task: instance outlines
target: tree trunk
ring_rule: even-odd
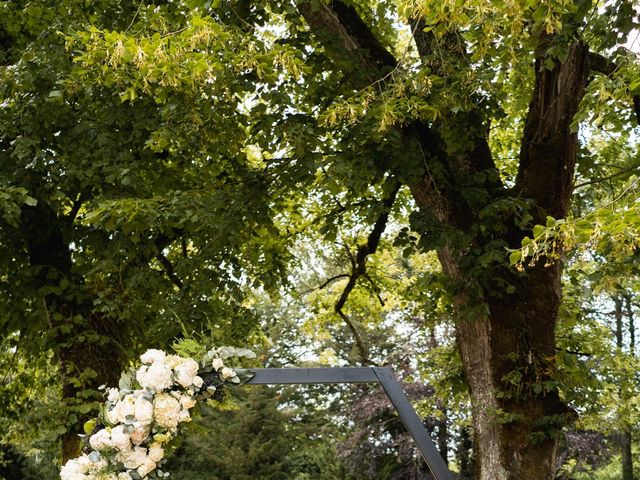
[[[475,473],[475,461],[473,449],[473,443],[467,426],[460,429],[460,435],[458,444],[457,453],[458,461],[460,469],[459,478],[461,480],[473,480]]]
[[[633,344],[635,344],[635,333],[633,330],[633,314],[630,301],[630,296],[625,292],[620,296],[615,296],[614,299],[616,327],[615,333],[616,337],[616,345],[621,352],[625,343],[623,341],[624,337],[623,318],[625,313],[629,322],[629,330],[632,338],[631,355],[633,355]],[[621,454],[621,471],[622,475],[621,480],[634,480],[633,471],[632,442],[632,432],[628,429],[624,429],[617,434],[615,438],[620,448]]]
[[[36,206],[23,208],[21,218],[22,232],[31,265],[35,270],[34,285],[41,296],[43,308],[48,321],[51,346],[58,364],[65,409],[58,413],[66,416],[66,431],[62,437],[62,463],[78,455],[80,444],[78,434],[82,432],[82,425],[89,417],[86,408],[87,402],[103,400],[98,387],[103,384],[116,386],[123,363],[123,350],[121,344],[123,324],[101,313],[94,312],[92,295],[80,277],[74,274],[70,249],[64,237],[65,225],[43,199],[39,199]]]
[[[470,389],[479,480],[551,480],[554,476],[557,438],[568,411],[560,401],[554,378],[555,330],[561,295],[561,266],[558,261],[542,257],[531,265],[524,265],[520,274],[505,266],[488,266],[481,272],[471,252],[481,250],[498,236],[512,248],[519,248],[521,239],[532,232],[514,223],[505,226],[505,232],[484,239],[478,230],[482,231],[481,205],[471,204],[464,196],[464,182],[477,174],[486,179],[480,186],[493,201],[511,197],[530,204],[534,222],[544,224],[547,216],[563,218],[566,214],[571,194],[578,141],[571,125],[585,91],[590,72],[588,48],[579,42],[568,45],[565,59],[547,58],[555,39],[541,35],[535,63],[535,83],[522,137],[519,168],[515,186],[508,190],[494,174],[496,170],[488,143],[488,124],[481,110],[449,114],[431,125],[419,120],[398,129],[408,158],[414,146],[426,168],[421,179],[411,179],[410,190],[421,213],[456,233],[456,244],[447,239],[438,249],[439,259],[455,293],[454,308],[457,319],[456,335],[459,350]],[[337,0],[317,3],[300,0],[300,11],[332,59],[357,90],[388,78],[384,74],[398,65],[350,5]],[[431,69],[437,71],[439,58],[433,56],[433,34],[421,27],[417,18],[411,25],[418,50]],[[447,54],[465,59],[458,42],[441,43]],[[449,146],[438,131],[442,125],[449,130],[454,129],[464,141],[454,138]],[[505,285],[515,286],[515,292],[507,291]],[[462,244],[459,237],[466,237],[468,243]]]

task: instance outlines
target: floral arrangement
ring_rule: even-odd
[[[177,435],[180,424],[191,421],[190,411],[199,400],[211,397],[218,398],[226,385],[242,383],[238,373],[224,363],[231,358],[255,358],[255,354],[250,350],[232,347],[222,347],[208,351],[199,361],[175,355],[168,355],[160,350],[149,350],[140,357],[142,364],[138,369],[123,373],[118,388],[109,388],[106,392],[106,400],[99,418],[85,424],[85,452],[82,456],[69,460],[62,468],[60,474],[62,480],[129,480],[158,479],[166,477],[170,474],[161,470],[167,444]]]

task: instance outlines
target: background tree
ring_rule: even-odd
[[[621,0],[602,5],[589,2],[375,2],[301,0],[296,2],[176,2],[130,5],[114,1],[90,4],[2,2],[2,89],[0,116],[2,231],[2,327],[8,339],[20,332],[33,356],[35,344],[53,352],[70,408],[64,455],[74,452],[74,432],[98,383],[111,382],[120,365],[145,342],[159,343],[197,328],[209,330],[213,340],[246,338],[256,321],[242,304],[248,288],[286,283],[284,272],[293,244],[306,235],[321,236],[324,249],[339,241],[346,263],[322,282],[339,289],[331,317],[345,324],[341,337],[354,346],[345,357],[351,364],[381,361],[375,331],[359,301],[369,298],[382,305],[381,285],[368,260],[385,248],[385,229],[394,231],[396,249],[436,251],[444,275],[414,288],[442,288],[451,307],[456,342],[471,398],[478,479],[553,478],[558,440],[573,411],[566,404],[573,384],[560,378],[558,325],[561,303],[563,252],[571,242],[596,244],[606,258],[635,259],[636,235],[615,244],[602,238],[605,231],[617,238],[638,230],[631,187],[621,193],[629,208],[616,229],[599,228],[609,214],[597,196],[576,204],[585,209],[574,222],[570,208],[575,185],[619,176],[592,154],[589,123],[608,126],[599,152],[627,152],[636,146],[631,129],[639,115],[637,57],[622,46],[639,21],[632,2]],[[611,157],[617,171],[636,172],[637,165]],[[107,368],[103,358],[114,358],[114,350],[123,355]],[[142,343],[134,332],[154,333]]]

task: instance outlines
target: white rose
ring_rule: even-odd
[[[153,405],[154,407],[154,415],[156,423],[161,426],[167,428],[175,428],[178,423],[178,416],[181,410],[179,401],[172,396],[167,394],[160,394],[155,397]]]
[[[177,355],[168,355],[165,360],[164,363],[169,367],[173,369],[174,369],[184,361],[185,360],[181,357]]]
[[[200,389],[203,385],[203,379],[199,376],[195,376],[193,380],[193,385],[196,389]]]
[[[107,400],[112,403],[116,403],[120,398],[120,393],[118,389],[116,388],[109,388],[108,393]]]
[[[137,470],[138,474],[143,478],[145,478],[145,476],[156,468],[156,463],[148,459],[143,462],[143,463]]]
[[[118,425],[111,430],[111,440],[113,447],[120,451],[125,451],[131,448],[130,434],[124,432],[124,425]]]
[[[195,360],[191,359],[185,359],[182,363],[176,366],[174,370],[176,374],[176,380],[182,387],[187,388],[191,386],[198,372],[199,365]]]
[[[151,389],[155,391],[161,391],[172,386],[173,383],[171,378],[172,372],[170,368],[162,363],[156,362],[148,367],[143,366],[137,371],[136,378],[142,387]]]
[[[215,370],[219,370],[224,367],[224,363],[222,359],[218,358],[214,358],[212,361],[212,366]]]
[[[223,380],[236,376],[236,374],[234,370],[228,367],[221,368],[220,375]]]
[[[223,346],[218,349],[218,356],[223,359],[230,358],[228,357],[234,356],[234,351],[236,350],[232,347]]]
[[[185,395],[180,398],[180,404],[183,409],[189,409],[195,406],[196,402],[195,398],[188,396]]]
[[[164,457],[164,450],[159,442],[155,442],[150,446],[148,456],[150,460],[157,463],[158,462]]]
[[[68,460],[61,470],[60,473],[61,480],[77,480],[84,477],[84,474],[87,470],[85,466],[80,462],[76,459]]]
[[[164,362],[166,355],[163,351],[155,349],[148,349],[142,356],[141,354],[140,360],[145,364],[160,363]]]
[[[132,433],[131,431],[130,437],[132,444],[138,445],[142,443],[149,436],[150,430],[150,426],[141,424],[138,422],[133,422],[134,429]]]
[[[252,351],[248,349],[238,349],[236,354],[240,357],[244,357],[248,359],[254,359],[256,358],[256,354]]]
[[[124,423],[128,416],[134,416],[135,411],[134,406],[135,400],[133,396],[129,394],[115,404],[111,410],[107,412],[107,419],[113,424]]]
[[[136,469],[146,461],[147,461],[147,449],[143,447],[134,447],[136,448],[121,452],[116,455],[116,459],[122,462],[127,469]]]
[[[189,411],[187,410],[181,410],[178,415],[178,423],[190,422],[191,421],[191,417]]]
[[[89,443],[94,450],[103,450],[113,448],[113,444],[111,440],[110,432],[105,429],[102,429],[90,437]]]
[[[153,419],[153,404],[148,400],[144,397],[140,396],[136,400],[134,404],[135,417],[136,421],[142,424],[150,424]]]

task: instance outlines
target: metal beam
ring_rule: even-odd
[[[410,403],[400,385],[389,368],[383,367],[349,367],[345,368],[262,368],[249,370],[254,376],[245,384],[254,385],[320,384],[353,383],[380,383],[416,444],[427,464],[435,480],[453,480],[453,477],[439,453],[420,419]]]
[[[374,371],[369,367],[351,367],[347,368],[274,368],[250,369],[255,374],[246,384],[268,384],[272,385],[283,384],[325,384],[348,383],[371,383],[378,382],[378,378]]]
[[[384,368],[372,367],[372,369],[377,376],[383,388],[407,429],[416,443],[433,475],[436,480],[454,480],[447,466],[439,452],[436,448],[422,421],[419,417],[410,403],[400,384],[394,377],[389,368]]]

